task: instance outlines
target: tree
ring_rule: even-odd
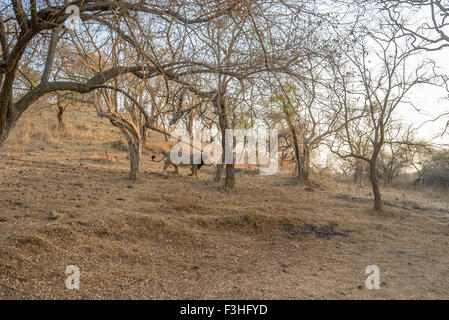
[[[75,91],[81,93],[87,93],[95,90],[100,86],[112,79],[123,74],[134,74],[139,77],[145,77],[153,73],[174,74],[167,67],[173,67],[177,62],[172,62],[168,64],[153,59],[150,64],[147,60],[141,59],[146,63],[119,66],[95,74],[89,79],[79,79],[72,81],[65,79],[51,79],[56,53],[57,43],[61,39],[60,34],[63,24],[72,13],[66,13],[66,9],[71,5],[77,5],[84,26],[89,23],[96,26],[97,35],[93,37],[97,40],[102,31],[111,30],[125,41],[137,48],[137,43],[133,41],[132,30],[126,27],[126,22],[135,21],[143,21],[136,18],[157,21],[163,26],[166,21],[181,26],[204,23],[232,10],[234,3],[222,2],[216,4],[204,3],[195,1],[173,2],[167,3],[156,1],[150,3],[141,1],[96,1],[90,0],[69,2],[61,0],[49,0],[44,3],[36,1],[30,1],[28,6],[24,6],[22,0],[11,0],[4,3],[0,16],[0,44],[1,48],[0,73],[2,80],[0,84],[0,147],[2,145],[24,111],[35,101],[46,94],[58,91]],[[14,100],[15,93],[13,88],[20,72],[23,68],[26,58],[37,61],[36,56],[43,51],[47,52],[44,61],[38,68],[40,75],[38,85],[31,87]],[[118,20],[123,21],[124,27],[114,22]],[[47,50],[43,50],[42,44],[46,44]],[[47,40],[49,32],[51,39]],[[39,47],[41,51],[33,49]]]
[[[383,178],[383,186],[388,185],[392,180],[400,174],[402,170],[411,167],[414,159],[416,155],[432,149],[430,143],[416,137],[417,131],[411,126],[406,126],[398,120],[392,122],[391,126],[386,130],[385,137],[385,148],[381,151],[377,165],[379,172],[378,176]]]
[[[377,173],[378,158],[386,141],[386,133],[392,124],[394,113],[397,107],[402,103],[406,103],[407,95],[414,86],[432,83],[435,78],[433,71],[433,63],[423,59],[419,64],[413,63],[413,59],[418,53],[410,48],[408,42],[404,42],[399,36],[399,28],[392,26],[386,26],[377,32],[351,30],[352,37],[348,40],[348,50],[346,57],[350,69],[345,71],[341,65],[335,64],[335,75],[342,91],[339,99],[344,111],[345,128],[341,136],[345,144],[334,151],[343,157],[351,157],[365,161],[369,164],[369,175],[374,197],[374,211],[382,211],[382,202]],[[355,114],[366,119],[367,126],[363,128],[370,131],[370,150],[369,155],[364,155],[356,149],[355,133],[349,117]]]
[[[431,52],[436,51],[449,50],[449,32],[447,26],[447,20],[449,17],[449,3],[444,0],[409,0],[405,1],[395,0],[379,0],[383,8],[388,14],[391,23],[401,30],[403,35],[412,39],[411,45],[414,50]],[[432,121],[449,117],[449,111],[444,111]],[[445,83],[446,90],[449,94],[448,75],[441,76]],[[442,134],[443,135],[449,131],[449,119]]]

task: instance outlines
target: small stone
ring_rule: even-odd
[[[127,188],[131,188],[130,189],[134,188],[134,186],[130,184],[131,185],[127,185]]]
[[[406,248],[400,248],[398,251],[399,254],[412,254],[413,252],[413,250]]]
[[[0,216],[0,222],[6,222],[7,220],[8,219],[4,216]]]
[[[418,203],[413,202],[411,202],[412,208],[418,210],[422,208],[417,204]]]
[[[59,216],[57,212],[53,211],[52,210],[49,214],[48,219],[51,220],[56,220]]]
[[[207,185],[211,185],[215,184],[215,181],[211,179],[209,180],[208,180],[204,183]]]

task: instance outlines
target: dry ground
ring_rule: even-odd
[[[183,176],[161,176],[162,164],[150,162],[151,151],[144,155],[142,180],[138,183],[127,181],[128,171],[127,153],[112,148],[110,143],[119,138],[118,131],[89,111],[68,110],[66,130],[61,132],[56,128],[56,116],[48,110],[35,108],[27,113],[18,125],[5,148],[0,151],[0,299],[112,299],[344,299],[378,299],[449,298],[449,204],[441,199],[432,199],[418,192],[388,190],[385,216],[374,215],[370,210],[370,189],[335,183],[320,178],[321,188],[311,189],[292,184],[289,173],[268,177],[246,170],[238,172],[236,191],[228,192],[217,186],[204,184],[212,175],[212,168],[201,169],[198,180],[187,176],[188,169],[181,169]],[[79,266],[81,270],[81,287],[78,292],[65,289],[66,268],[69,264]],[[366,267],[373,264],[380,268],[381,290],[365,289]],[[164,143],[161,137],[154,135],[150,142],[160,148]],[[51,211],[59,216],[54,220],[48,219]]]

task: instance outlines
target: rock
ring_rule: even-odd
[[[398,254],[412,254],[413,252],[413,250],[406,248],[401,248],[398,250]]]
[[[6,222],[7,220],[8,219],[4,216],[0,216],[0,222]]]
[[[208,180],[204,183],[207,185],[214,185],[215,183],[215,181],[211,179],[209,180]]]
[[[134,188],[134,186],[130,184],[131,185],[127,185],[127,188],[131,188],[130,189]]]
[[[48,219],[51,220],[56,220],[59,216],[59,214],[57,212],[53,211],[51,211],[48,216]]]
[[[410,203],[413,209],[417,209],[418,210],[422,208],[417,204],[418,203],[413,202]]]

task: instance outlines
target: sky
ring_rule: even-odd
[[[423,85],[412,88],[409,98],[420,111],[419,112],[409,105],[401,105],[398,109],[398,116],[403,119],[406,123],[413,124],[416,126],[422,125],[419,130],[419,136],[438,144],[445,144],[449,145],[449,133],[442,137],[441,134],[443,132],[445,125],[449,119],[449,116],[438,120],[425,123],[426,121],[434,119],[444,112],[449,112],[449,94],[446,89],[427,85]],[[435,61],[437,66],[449,77],[449,49],[445,49],[437,52],[427,53],[426,55]]]

